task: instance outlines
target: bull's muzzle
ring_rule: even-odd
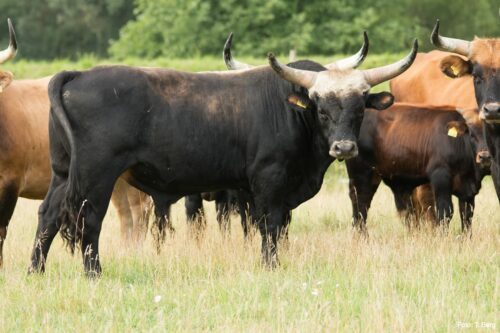
[[[492,159],[490,154],[489,151],[483,150],[481,151],[479,151],[476,156],[476,163],[482,168],[489,168],[491,165],[491,159]]]
[[[335,158],[341,160],[352,158],[357,156],[358,154],[358,148],[356,142],[349,140],[340,140],[342,141],[337,141],[333,142],[329,152],[330,155]]]
[[[481,109],[480,114],[480,118],[487,123],[500,123],[500,103],[494,102],[490,102],[492,103],[486,103]]]

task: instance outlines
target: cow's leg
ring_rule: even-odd
[[[215,202],[216,208],[216,216],[219,227],[224,236],[230,231],[230,207],[229,196],[227,191],[219,191],[216,196]]]
[[[462,232],[465,233],[471,233],[471,227],[475,204],[475,199],[474,197],[471,197],[467,198],[460,198],[459,201],[460,219],[461,217]]]
[[[262,249],[261,249],[263,264],[268,268],[274,269],[279,264],[278,255],[278,241],[284,225],[288,211],[281,206],[277,205],[269,206],[265,204],[257,204],[256,210],[257,216],[261,217],[258,224],[260,233],[262,237]]]
[[[136,243],[141,243],[145,238],[147,233],[149,217],[152,209],[151,204],[151,200],[149,196],[145,193],[131,186],[128,186],[127,193],[128,201],[130,205],[130,209],[132,213],[132,217],[134,225],[133,228],[133,238]]]
[[[170,216],[171,205],[175,203],[179,198],[160,195],[158,196],[153,196],[153,198],[155,209],[155,220],[151,230],[155,244],[158,255],[161,251],[161,247],[165,240],[167,229],[172,236],[175,232]]]
[[[67,179],[54,174],[47,194],[39,209],[38,216],[39,219],[33,248],[31,258],[31,264],[28,273],[43,273],[45,270],[45,265],[49,249],[52,242],[59,229],[57,222],[59,217],[60,209],[65,196],[65,192],[67,184]]]
[[[289,248],[289,228],[291,221],[292,217],[292,213],[293,212],[290,211],[286,212],[284,222],[279,235],[279,240],[284,248],[287,249]]]
[[[436,204],[436,212],[438,221],[443,228],[443,231],[446,230],[453,215],[453,207],[451,197],[451,176],[447,170],[443,169],[439,169],[432,172],[430,178]]]
[[[129,244],[132,239],[133,235],[132,236],[134,223],[129,201],[128,202],[127,189],[128,185],[123,179],[119,178],[115,184],[111,200],[117,212],[120,223],[120,228],[122,240],[124,240],[126,244]]]
[[[185,197],[185,206],[188,224],[196,229],[196,232],[200,232],[204,228],[206,221],[203,206],[203,202],[201,194],[195,194],[193,195],[189,195]]]
[[[380,185],[381,179],[372,169],[372,168],[358,161],[347,161],[346,163],[349,176],[349,194],[352,205],[352,219],[353,227],[359,231],[362,235],[367,235],[366,224],[367,215],[374,195]]]
[[[7,234],[8,225],[9,223],[15,208],[19,193],[17,184],[13,180],[8,182],[3,182],[0,186],[1,190],[0,191],[0,269],[3,265],[3,247]]]
[[[400,217],[405,225],[410,229],[412,220],[416,219],[416,213],[412,201],[412,192],[413,188],[401,187],[403,186],[393,184],[391,187],[394,196],[396,208]]]

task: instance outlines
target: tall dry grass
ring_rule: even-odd
[[[0,274],[0,332],[46,331],[104,331],[109,332],[154,331],[230,331],[273,332],[277,331],[326,332],[422,332],[493,331],[498,330],[499,309],[498,304],[500,279],[499,244],[500,209],[490,179],[485,180],[482,191],[478,197],[472,239],[460,236],[460,222],[456,216],[446,237],[428,231],[408,232],[397,217],[391,193],[381,186],[374,200],[368,222],[370,236],[368,241],[358,239],[350,226],[350,204],[344,177],[327,178],[327,185],[317,196],[294,211],[288,248],[280,250],[281,267],[274,271],[267,271],[260,266],[260,239],[258,235],[250,242],[244,243],[238,219],[234,216],[230,237],[223,238],[216,224],[213,204],[205,203],[209,222],[204,237],[197,241],[191,237],[186,226],[182,200],[173,209],[173,220],[177,231],[174,237],[168,238],[161,254],[157,255],[149,237],[141,248],[126,247],[119,237],[119,227],[115,212],[110,209],[101,234],[101,252],[104,274],[100,280],[90,281],[84,277],[80,256],[71,257],[64,248],[58,236],[49,253],[47,272],[44,276],[27,276],[26,272],[36,225],[36,211],[40,202],[20,200],[10,227],[5,249],[5,267]]]

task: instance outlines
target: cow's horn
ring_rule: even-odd
[[[404,58],[392,64],[381,67],[365,70],[363,71],[365,78],[367,82],[370,86],[374,86],[378,84],[391,79],[401,74],[409,68],[412,64],[416,56],[418,49],[418,42],[415,38],[411,52]]]
[[[12,58],[14,58],[17,52],[17,42],[14,29],[11,21],[9,17],[8,21],[9,33],[9,46],[4,50],[0,52],[0,64],[3,63]]]
[[[228,37],[225,43],[223,51],[223,58],[225,62],[226,66],[229,70],[233,70],[248,69],[253,67],[253,66],[234,60],[231,53],[231,49],[232,43],[233,33],[231,32]]]
[[[268,59],[270,64],[273,70],[284,79],[292,83],[300,86],[307,89],[311,88],[314,84],[316,80],[318,73],[310,71],[297,69],[284,65],[280,64],[275,57],[273,53],[268,53]]]
[[[470,50],[470,42],[465,40],[445,37],[439,35],[439,20],[437,20],[435,25],[431,34],[431,43],[439,49],[446,51],[453,52],[465,56],[469,56]]]
[[[352,69],[356,68],[362,64],[368,52],[369,46],[369,42],[366,30],[363,33],[364,41],[362,46],[360,50],[355,54],[351,56],[326,65],[324,66],[328,69],[332,69],[345,70]]]

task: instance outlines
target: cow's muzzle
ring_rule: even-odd
[[[329,154],[333,157],[338,159],[341,160],[352,158],[357,156],[358,154],[358,148],[356,142],[348,140],[343,140],[339,141],[334,141],[330,149]]]
[[[490,103],[486,103],[481,109],[480,114],[480,119],[486,122],[487,123],[500,123],[500,103],[494,102]]]
[[[491,165],[491,156],[489,152],[490,151],[484,150],[480,151],[479,151],[476,156],[476,163],[482,168],[489,168]]]

